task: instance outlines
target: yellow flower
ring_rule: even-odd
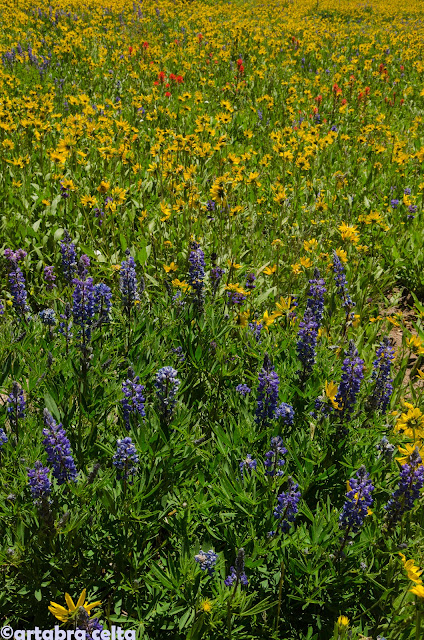
[[[404,455],[401,457],[395,459],[402,465],[407,463],[409,464],[411,454],[417,449],[422,460],[424,453],[424,447],[422,446],[422,442],[416,442],[413,444],[405,444],[405,447],[398,446],[399,452]]]
[[[340,248],[339,247],[336,251],[336,254],[343,263],[347,263],[347,252]]]
[[[246,327],[248,323],[248,319],[250,314],[250,311],[245,311],[247,312],[242,312],[238,314],[237,323],[238,324],[243,327]]]
[[[290,295],[288,298],[280,297],[280,301],[276,303],[276,308],[277,308],[279,312],[283,312],[290,311],[292,308],[292,304],[294,301]]]
[[[423,572],[419,567],[414,565],[414,560],[412,559],[406,560],[405,555],[400,552],[399,553],[402,560],[404,567],[409,579],[419,585],[423,583],[420,577]]]
[[[318,248],[318,241],[314,238],[308,241],[306,239],[304,242],[304,250],[308,252],[313,251]]]
[[[212,608],[212,602],[207,598],[200,603],[200,609],[206,613],[210,613],[210,612]]]
[[[412,335],[411,337],[406,340],[406,342],[408,346],[416,355],[420,355],[424,354],[424,349],[421,338],[418,336]]]
[[[242,265],[235,262],[229,259],[227,261],[228,266],[232,269],[240,269]]]
[[[300,263],[303,267],[307,268],[311,267],[313,263],[312,262],[309,257],[301,257],[300,259]]]
[[[110,187],[110,183],[107,181],[101,181],[100,185],[97,188],[98,192],[102,194],[106,193],[109,189]]]
[[[357,314],[354,314],[354,317],[352,322],[352,326],[355,328],[359,327],[361,316]]]
[[[325,393],[327,397],[330,401],[334,409],[340,410],[341,408],[339,405],[335,400],[336,394],[337,396],[338,387],[334,381],[331,381],[329,384],[326,380],[325,385]]]
[[[65,594],[65,598],[68,609],[54,602],[50,602],[49,610],[56,618],[62,622],[66,622],[73,619],[81,606],[89,615],[92,609],[100,605],[102,601],[97,601],[90,604],[85,600],[86,596],[86,589],[83,589],[75,605],[73,601],[68,593]]]
[[[179,279],[174,279],[173,281],[172,279],[172,284],[174,287],[182,289],[184,292],[189,288],[189,284],[184,281],[180,281]]]
[[[417,377],[423,380],[424,380],[424,371],[422,370],[418,370],[417,373]]]
[[[395,425],[394,431],[414,440],[418,439],[424,439],[424,416],[420,410],[409,403],[404,403],[408,410],[406,413],[402,413],[400,418],[397,421]]]
[[[338,625],[343,628],[347,628],[349,625],[349,620],[346,616],[340,615],[337,621],[337,623]]]
[[[296,264],[292,264],[291,266],[293,274],[298,275],[300,272],[301,274],[301,264],[299,263],[294,263]]]
[[[272,324],[273,324],[277,316],[274,314],[268,315],[268,311],[266,310],[264,313],[263,317],[260,321],[265,327],[266,328]]]
[[[343,222],[338,228],[341,234],[342,239],[345,241],[350,241],[356,244],[359,240],[359,233],[357,229],[356,225],[352,226],[347,225]]]
[[[173,262],[171,262],[171,264],[169,266],[165,264],[163,264],[163,267],[166,273],[168,273],[171,271],[177,271],[178,269],[178,265]]]
[[[271,267],[267,267],[264,269],[264,273],[267,275],[271,275],[276,272],[277,265],[275,264]]]
[[[420,585],[415,586],[409,590],[412,593],[422,599],[424,599],[424,588],[422,584],[418,584]]]
[[[94,207],[97,203],[97,201],[95,197],[90,195],[86,195],[82,197],[80,201],[83,206],[87,206],[88,205]]]

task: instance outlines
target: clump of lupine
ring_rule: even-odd
[[[144,386],[139,383],[140,379],[139,376],[135,376],[133,369],[131,367],[128,371],[128,377],[122,384],[122,392],[124,397],[121,401],[125,426],[128,431],[130,430],[130,421],[131,415],[145,417],[146,414],[144,405],[145,401],[143,394]]]
[[[165,366],[156,373],[155,380],[156,395],[157,395],[159,414],[167,421],[171,420],[176,406],[177,400],[176,396],[181,383],[177,376],[178,374],[176,370],[169,366]]]
[[[138,471],[139,458],[131,438],[128,436],[124,438],[117,440],[117,450],[113,457],[113,464],[117,471],[117,479],[127,481],[131,484],[133,481],[135,476]]]
[[[59,485],[69,481],[76,481],[78,473],[76,467],[73,457],[70,442],[61,423],[57,424],[53,417],[47,409],[44,409],[44,425],[43,434],[45,437],[43,441],[48,457],[48,462],[53,466],[53,475],[56,479]]]

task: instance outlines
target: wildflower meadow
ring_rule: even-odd
[[[0,636],[11,640],[10,630],[35,630],[32,640],[55,640],[48,630],[73,632],[75,639],[108,640],[117,626],[139,640],[424,640],[424,213],[424,2],[420,0],[45,0],[0,0]]]

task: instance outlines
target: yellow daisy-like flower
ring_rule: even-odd
[[[421,585],[422,583],[421,576],[423,572],[419,567],[414,565],[414,560],[412,559],[406,560],[406,556],[399,551],[399,554],[403,563],[404,568],[407,574],[409,579],[417,585]]]
[[[171,262],[170,265],[163,264],[163,267],[166,273],[168,273],[172,271],[177,271],[178,269],[178,265],[173,262]]]
[[[424,599],[424,588],[422,584],[419,584],[410,589],[409,592],[410,592],[422,599]]]
[[[419,408],[415,408],[412,404],[405,402],[404,405],[408,410],[406,413],[402,413],[400,418],[397,421],[395,425],[394,431],[414,440],[420,439],[424,439],[424,416]]]
[[[422,442],[416,442],[413,444],[405,444],[405,447],[398,446],[399,451],[403,456],[395,459],[402,465],[409,463],[411,454],[417,449],[422,460],[424,456],[424,446],[422,446]]]
[[[250,314],[250,311],[245,311],[247,312],[242,312],[238,314],[237,320],[237,324],[243,327],[246,327],[248,323],[248,319]]]
[[[212,609],[212,603],[210,599],[206,598],[200,604],[200,609],[206,613],[210,613],[210,612]]]
[[[271,275],[276,272],[277,265],[275,264],[271,267],[266,267],[264,270],[264,274],[269,275]]]
[[[333,381],[332,380],[329,384],[326,380],[325,385],[325,393],[326,397],[330,400],[331,404],[335,409],[340,410],[341,408],[337,402],[335,400],[336,395],[337,395],[338,388],[337,384]]]
[[[336,251],[336,254],[339,258],[341,262],[346,263],[347,263],[347,252],[340,248],[339,247]]]
[[[424,354],[424,347],[421,338],[418,336],[412,335],[411,337],[406,340],[406,342],[408,346],[416,355],[420,355]]]
[[[68,593],[65,593],[65,600],[68,607],[67,609],[59,604],[52,602],[50,602],[49,610],[56,618],[62,622],[66,622],[74,618],[80,607],[81,607],[90,615],[92,609],[100,605],[102,601],[98,601],[89,604],[86,600],[86,589],[83,589],[75,605],[71,597]]]
[[[347,628],[349,625],[349,620],[346,616],[342,615],[338,617],[337,624],[341,627]]]

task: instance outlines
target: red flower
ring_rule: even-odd
[[[129,51],[129,55],[131,56],[133,51],[133,47],[131,46],[129,46],[128,51]]]
[[[368,96],[370,95],[370,87],[366,86],[368,87],[365,87],[365,95]]]
[[[322,101],[322,95],[319,94],[315,99],[315,101],[316,101],[318,105],[320,105]]]
[[[179,74],[176,78],[177,83],[180,84],[184,82],[183,77],[180,75]]]
[[[203,37],[202,33],[199,33],[197,37],[198,37],[199,44],[203,39]]]
[[[163,71],[158,73],[158,79],[160,83],[163,83],[165,79],[165,74],[166,76],[165,71],[164,73]]]
[[[401,71],[404,71],[404,65],[401,65],[400,68]]]
[[[165,94],[166,97],[170,97],[171,96],[171,92],[167,91]]]
[[[146,49],[150,46],[149,45],[145,40],[142,45],[144,49]]]
[[[400,101],[400,105],[403,105],[404,103],[404,99],[401,99]]]
[[[347,104],[347,99],[344,99],[341,101],[341,105],[343,105]]]

